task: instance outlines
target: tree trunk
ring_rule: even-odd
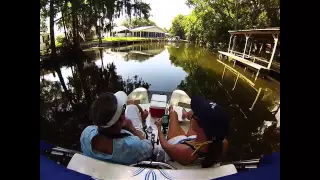
[[[97,19],[95,19],[95,25],[96,33],[98,36],[99,41],[99,45],[97,46],[101,47],[102,43],[101,34],[100,30],[100,26],[97,25],[97,21],[100,20],[99,17],[97,17],[98,15],[97,9],[98,8],[94,7],[94,15],[95,17],[96,15]]]
[[[72,24],[73,40],[74,46],[78,48],[80,44],[79,43],[78,33],[77,26],[77,16],[76,12],[77,14],[76,7],[76,2],[75,0],[71,0],[72,6]]]
[[[55,61],[54,64],[54,68],[58,75],[60,82],[67,97],[71,105],[72,107],[73,105],[72,98],[67,88],[65,83],[61,72],[60,67],[57,56],[55,43],[54,26],[54,0],[50,0],[50,33],[51,51],[51,61]]]
[[[56,57],[56,49],[55,42],[54,27],[54,6],[52,5],[54,5],[53,1],[55,0],[50,0],[50,37],[51,49],[51,53],[52,57]]]
[[[87,103],[87,106],[90,107],[91,103],[91,94],[89,88],[87,87],[86,78],[83,74],[84,64],[83,66],[83,61],[85,58],[81,49],[80,50],[79,34],[78,29],[77,10],[77,1],[75,0],[71,0],[72,8],[72,23],[73,41],[74,47],[75,63],[77,64],[77,68],[78,70],[82,88],[84,92],[85,96],[85,99]]]
[[[62,22],[64,29],[65,39],[68,40],[68,36],[66,27],[64,17],[63,9],[62,6],[60,10],[61,10],[61,14]]]
[[[100,47],[99,51],[100,51],[101,65],[101,69],[103,72],[104,67],[103,58],[103,51]]]

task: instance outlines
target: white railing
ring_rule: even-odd
[[[255,62],[257,60],[268,64],[270,62],[265,59],[261,57],[254,56],[246,54],[244,54],[244,57],[250,59],[248,60],[252,60],[252,62]],[[229,50],[228,54],[229,53],[233,54],[239,57],[242,57],[243,55],[243,53],[236,51]]]

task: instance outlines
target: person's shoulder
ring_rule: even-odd
[[[130,135],[130,136],[134,136],[130,131],[123,129],[122,128],[121,133],[126,133]]]
[[[94,136],[98,134],[98,130],[97,126],[91,125],[89,126],[87,126],[82,132],[80,139],[87,138],[89,137],[90,139]]]
[[[93,125],[89,125],[91,126],[87,126],[82,132],[82,133],[86,133],[94,131],[97,131],[98,130],[97,126]]]

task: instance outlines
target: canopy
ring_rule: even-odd
[[[257,29],[253,29],[241,30],[234,30],[228,31],[229,33],[233,35],[240,34],[280,34],[280,28],[274,27],[276,28]]]

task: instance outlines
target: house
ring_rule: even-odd
[[[163,29],[156,26],[145,26],[136,28],[130,30],[132,34],[132,36],[136,37],[140,37],[155,38],[164,38],[165,36],[165,31]]]
[[[114,27],[112,31],[113,35],[113,36],[118,37],[126,37],[131,36],[130,28],[129,30],[127,27],[123,26],[116,26],[118,27]]]

